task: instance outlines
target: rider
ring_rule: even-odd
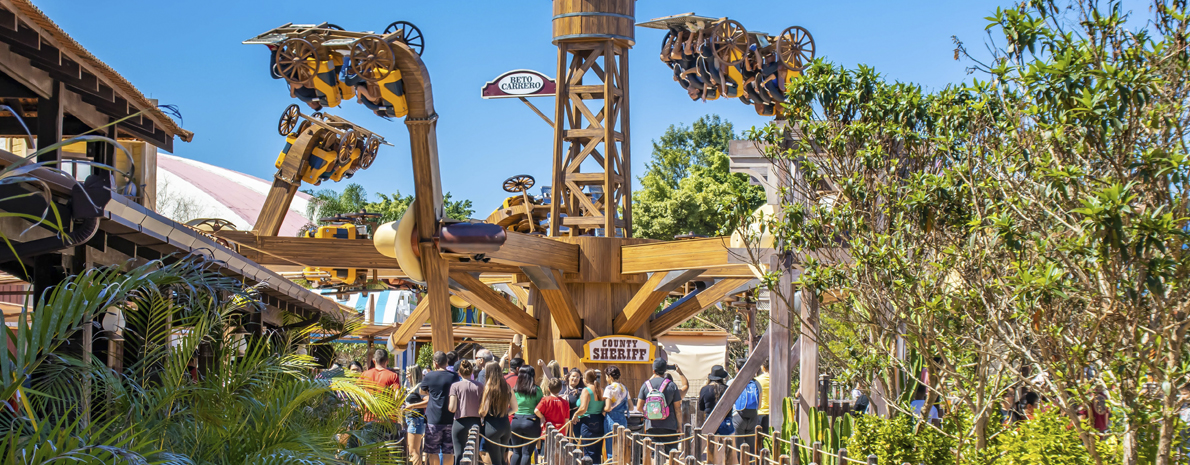
[[[360,76],[348,76],[347,81],[355,90],[358,102],[370,109],[379,116],[386,117],[402,117],[408,114],[408,107],[405,95],[404,85],[401,72],[397,69],[393,69],[387,75],[373,82],[369,82]],[[383,75],[383,70],[376,69],[372,71],[374,78]]]
[[[355,90],[350,86],[345,84],[339,77],[343,67],[344,58],[342,54],[332,51],[330,60],[320,60],[313,58],[306,59],[315,64],[316,73],[310,85],[290,83],[291,95],[305,102],[316,111],[320,111],[324,107],[337,107],[342,100],[355,96]]]

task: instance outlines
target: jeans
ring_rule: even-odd
[[[496,446],[493,442],[501,444],[510,444],[511,432],[509,418],[506,416],[486,416],[484,419],[484,425],[482,431],[483,435],[488,439],[484,447],[484,451],[488,452],[491,461],[491,465],[507,465],[507,449],[502,446]]]
[[[472,427],[481,425],[481,419],[478,417],[455,418],[451,432],[454,452],[454,465],[460,465],[465,447],[469,431]]]
[[[511,424],[511,430],[517,435],[513,435],[511,444],[524,446],[514,448],[512,458],[511,465],[530,465],[538,443],[523,445],[533,440],[521,438],[536,438],[541,436],[541,427],[537,415],[514,415]]]
[[[604,434],[614,433],[615,429],[615,425],[620,425],[626,428],[628,427],[627,417],[628,407],[628,402],[625,400],[611,410],[604,413]],[[609,448],[608,453],[608,458],[611,459],[611,451]]]
[[[604,416],[605,418],[604,426],[605,434],[613,432],[615,425],[621,425],[627,428],[628,424],[627,419],[628,405],[627,401],[622,401],[618,406],[613,407],[611,411],[605,412]]]
[[[582,440],[584,455],[592,460],[592,463],[598,464],[603,462],[603,440],[588,442],[587,439],[599,438],[604,435],[604,415],[600,414],[593,414],[579,418],[579,436]]]
[[[426,422],[424,416],[417,416],[411,415],[406,418],[407,424],[407,434],[413,434],[424,435],[426,430]]]

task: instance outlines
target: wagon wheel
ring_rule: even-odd
[[[384,34],[387,35],[401,30],[400,40],[407,46],[421,56],[424,50],[424,39],[419,29],[411,23],[404,21],[397,21],[392,23],[384,30]]]
[[[341,137],[339,141],[338,154],[338,162],[343,165],[350,163],[352,152],[355,150],[358,137],[355,131],[348,129]]]
[[[800,72],[806,68],[815,56],[815,45],[811,34],[805,29],[799,26],[792,26],[783,31],[778,37],[776,43],[778,58],[787,69]]]
[[[318,59],[316,47],[311,42],[301,38],[289,38],[282,42],[276,50],[275,60],[278,74],[282,75],[286,80],[293,84],[310,85],[317,72],[316,68]]]
[[[327,29],[331,29],[341,31],[346,30],[342,27],[336,24],[330,23],[324,23],[323,28]]]
[[[505,180],[503,184],[503,188],[506,192],[513,193],[518,193],[528,191],[535,183],[535,179],[529,175],[516,175]]]
[[[752,39],[743,26],[736,21],[728,19],[717,24],[711,35],[711,39],[713,51],[720,61],[729,65],[737,65],[742,61]]]
[[[370,82],[375,82],[387,77],[396,66],[394,53],[390,45],[375,35],[369,35],[356,40],[353,44],[349,55],[350,67],[352,72]]]
[[[310,117],[313,118],[317,119],[322,120],[324,116],[322,112],[318,111],[311,113]]]
[[[294,104],[290,104],[283,113],[279,121],[278,129],[281,136],[286,136],[293,132],[294,128],[297,126],[300,116],[300,111],[298,105]]]
[[[323,134],[319,143],[319,147],[323,149],[323,150],[332,151],[336,150],[338,148],[339,136],[332,131],[326,130]]]
[[[297,133],[299,134],[303,134],[311,125],[310,121],[306,120],[302,120],[298,125],[297,129]]]
[[[373,136],[368,138],[363,149],[360,161],[360,165],[362,169],[366,169],[370,167],[376,158],[380,144],[380,138]]]

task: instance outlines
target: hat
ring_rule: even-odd
[[[713,381],[722,380],[728,377],[727,371],[720,365],[714,365],[711,370],[709,376],[708,374],[708,379]]]
[[[654,372],[663,371],[667,370],[667,360],[660,358],[656,358],[653,363],[653,368]]]

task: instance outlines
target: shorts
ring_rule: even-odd
[[[430,424],[426,428],[426,434],[424,439],[422,452],[428,454],[442,454],[453,455],[454,453],[451,431],[453,424],[438,425]]]
[[[424,416],[415,416],[411,415],[407,417],[407,434],[416,434],[421,435],[426,433],[426,422]]]

